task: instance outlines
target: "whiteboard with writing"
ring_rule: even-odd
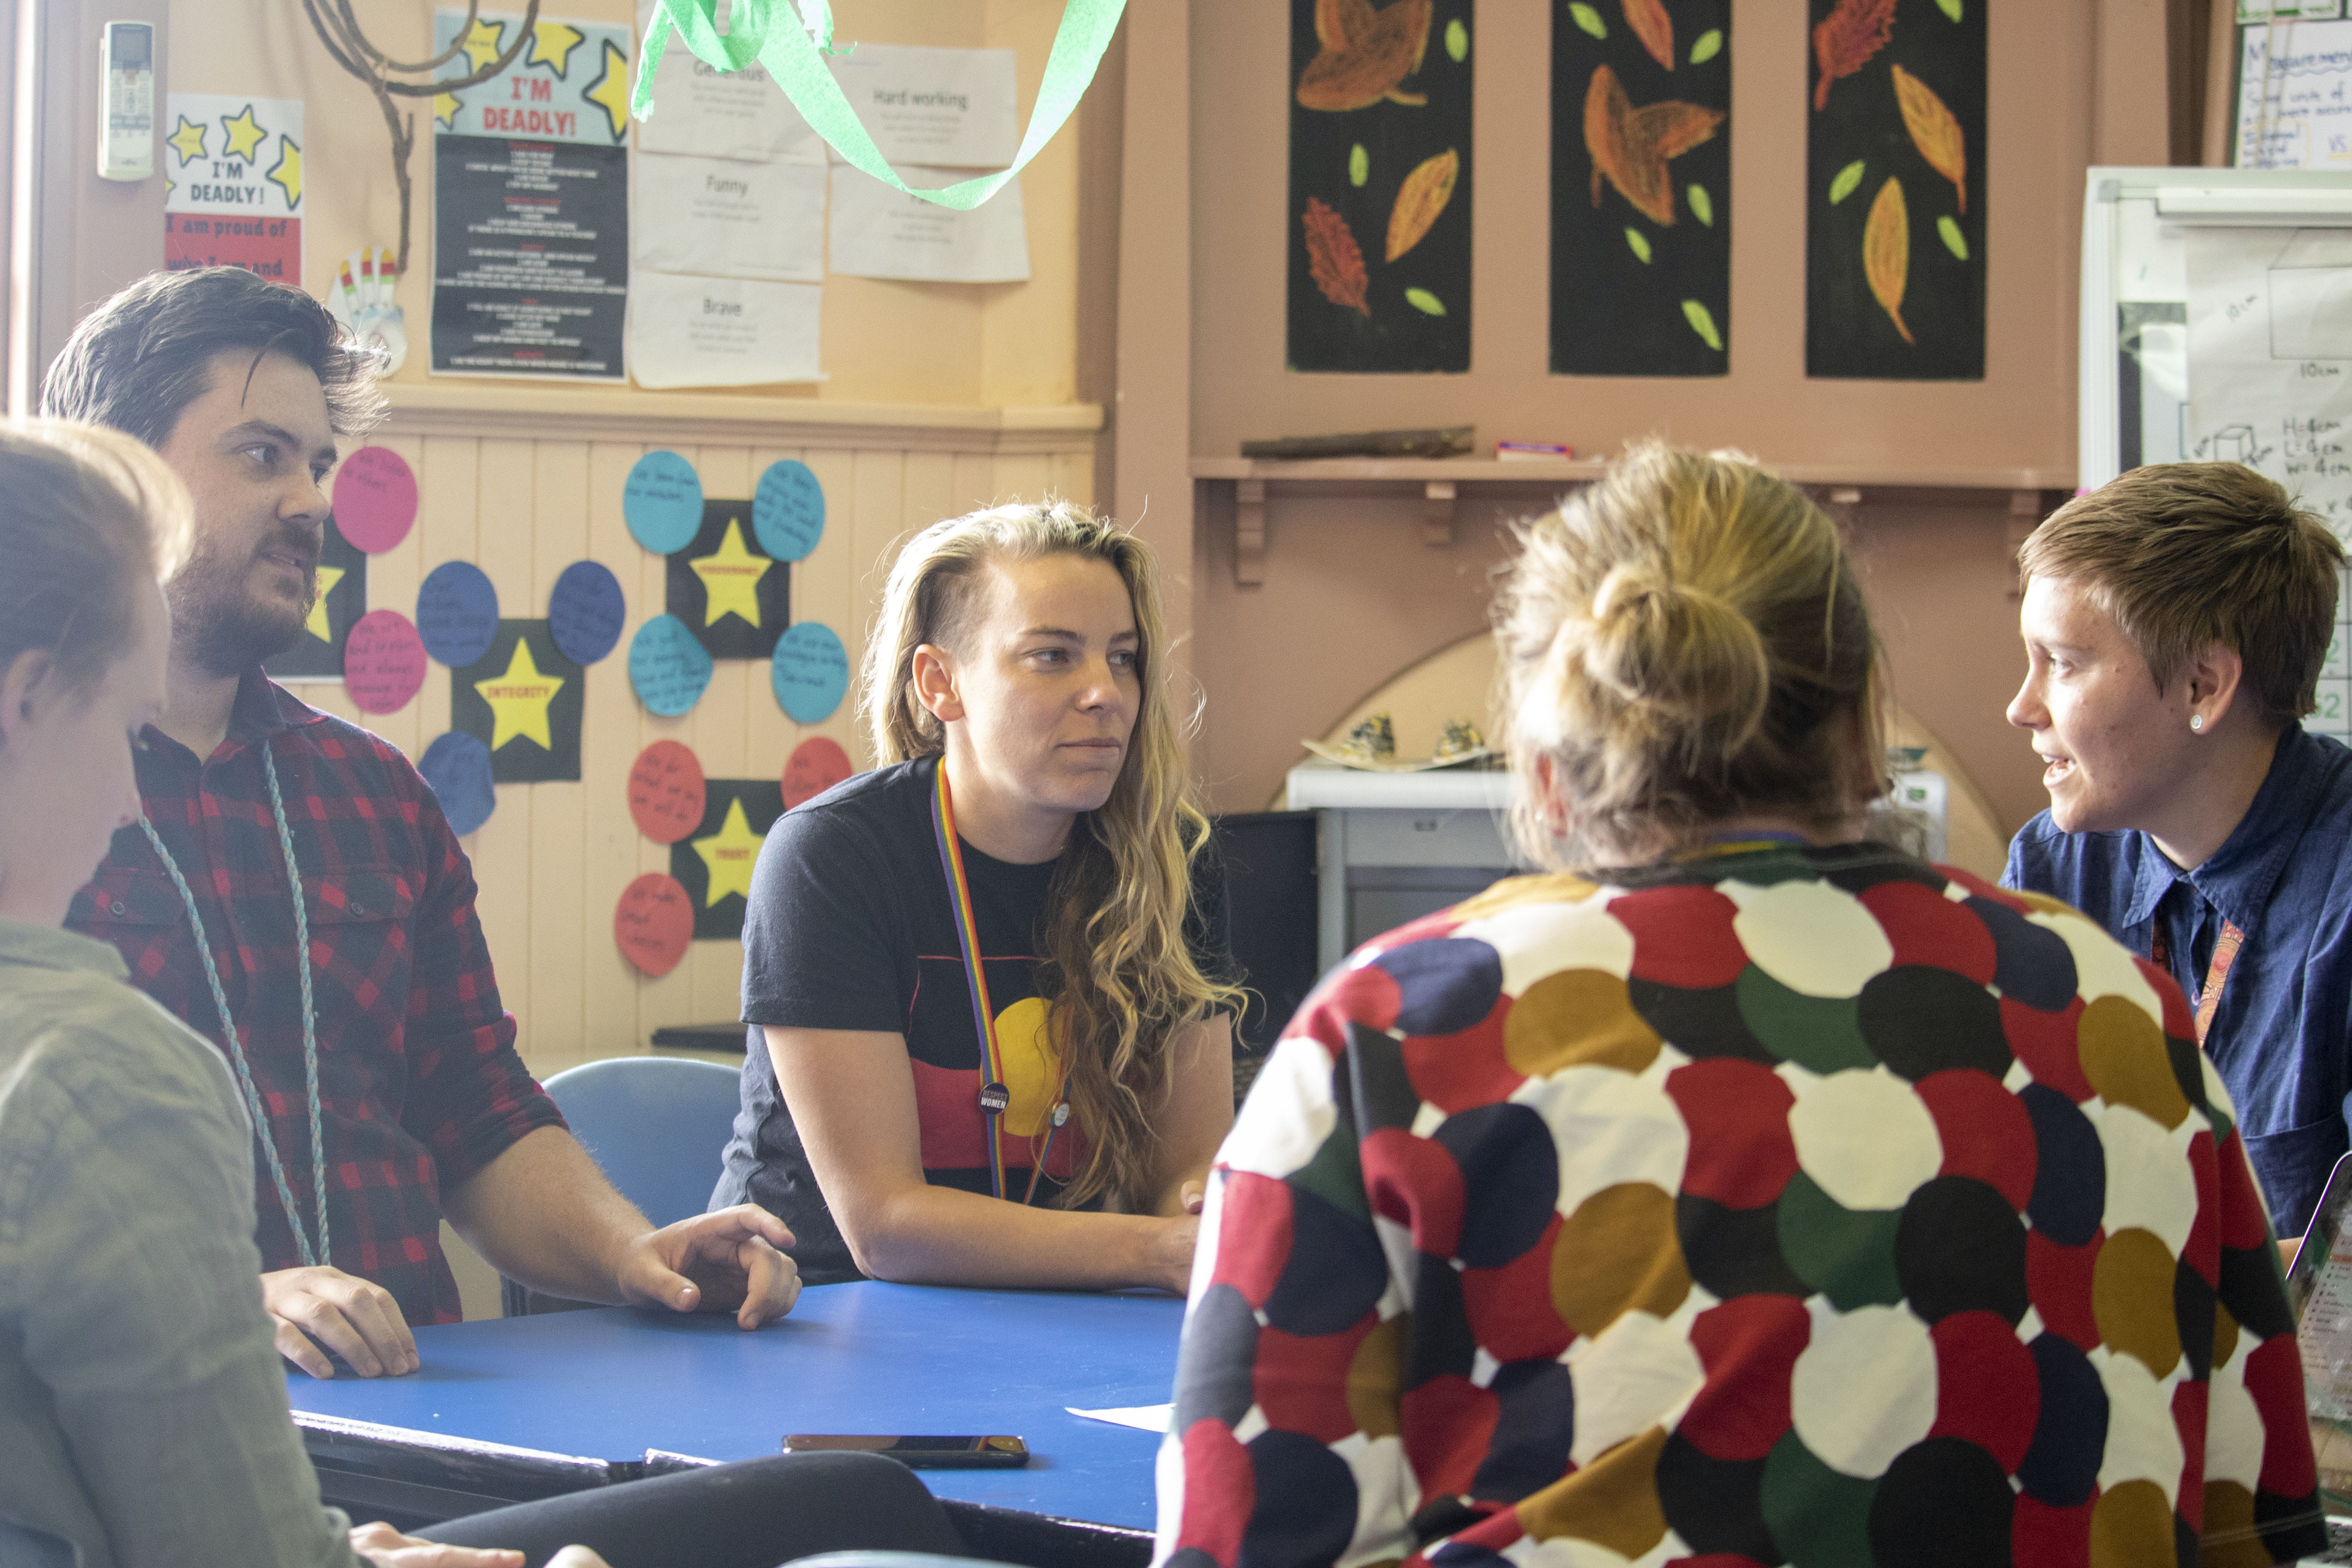
[[[2092,168],[2086,189],[2081,317],[2079,484],[2088,489],[2142,464],[2182,460],[2242,462],[2275,479],[2352,541],[2352,166],[2344,171]],[[2352,580],[2339,589],[2336,629],[2308,729],[2352,740]]]

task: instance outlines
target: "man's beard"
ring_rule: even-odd
[[[215,676],[238,675],[294,645],[305,633],[307,619],[317,596],[318,535],[306,529],[287,528],[265,541],[239,561],[229,561],[201,546],[167,588],[176,654]],[[250,573],[264,551],[289,553],[304,563],[306,589],[299,606],[258,598],[249,585]]]

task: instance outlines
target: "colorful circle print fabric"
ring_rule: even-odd
[[[1445,1568],[2091,1565],[2270,1563],[2324,1546],[2296,1343],[2267,1224],[2226,1099],[2173,984],[2067,908],[1859,846],[1748,848],[1600,886],[1565,877],[1523,879],[1373,942],[1322,984],[1272,1054],[1222,1152],[1211,1187],[1160,1475],[1160,1555],[1174,1568],[1267,1568],[1402,1560]]]

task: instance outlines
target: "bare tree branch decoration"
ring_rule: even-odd
[[[401,80],[437,70],[465,52],[465,43],[478,17],[481,0],[467,0],[466,19],[451,47],[429,59],[411,63],[393,58],[368,41],[352,11],[351,0],[302,0],[303,9],[328,54],[341,68],[367,85],[383,112],[391,138],[393,164],[399,196],[400,220],[396,273],[406,276],[410,241],[412,190],[408,162],[415,140],[414,116],[395,110],[394,98],[428,98],[474,86],[499,75],[516,59],[533,35],[540,0],[527,0],[526,11],[513,40],[494,62],[465,76],[440,80]]]

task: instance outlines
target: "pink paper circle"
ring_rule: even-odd
[[[694,917],[692,900],[681,883],[663,873],[646,873],[635,879],[624,891],[615,908],[614,940],[625,960],[649,977],[658,978],[670,973],[685,956],[692,938]]]
[[[355,547],[370,554],[382,553],[397,546],[407,536],[418,511],[418,487],[412,468],[396,451],[379,446],[361,447],[342,462],[335,479],[331,500],[333,519],[343,537]]]
[[[427,657],[418,630],[407,617],[392,609],[376,609],[362,616],[351,628],[344,650],[344,681],[354,706],[370,713],[392,713],[405,706],[420,691],[427,668]]]

